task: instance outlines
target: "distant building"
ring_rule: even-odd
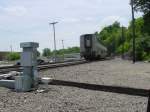
[[[11,52],[4,51],[0,51],[0,61],[6,60],[7,59],[7,55]]]

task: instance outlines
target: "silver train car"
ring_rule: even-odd
[[[81,57],[83,57],[87,60],[91,60],[104,59],[107,55],[107,48],[105,47],[101,44],[100,43],[98,40],[96,35],[94,34],[84,34],[86,35],[81,35],[80,38],[80,53]]]

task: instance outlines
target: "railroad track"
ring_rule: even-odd
[[[37,67],[39,72],[40,71],[47,69],[61,67],[75,65],[86,63],[89,61],[81,60],[77,60],[75,61],[67,62],[53,63],[49,63],[40,65]],[[20,66],[3,66],[5,67],[0,67],[0,74],[6,74],[12,71],[16,71],[20,72],[24,69]]]

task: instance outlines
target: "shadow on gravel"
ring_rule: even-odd
[[[52,85],[58,85],[63,86],[76,87],[84,89],[99,91],[109,92],[123,94],[132,95],[137,96],[148,97],[147,112],[150,112],[150,90],[142,89],[134,88],[126,87],[112,86],[102,85],[92,84],[84,83],[74,82],[68,81],[58,80],[54,80],[49,84]]]
[[[150,112],[150,93],[149,91],[148,101],[147,108],[147,112]]]
[[[126,87],[112,86],[102,85],[92,84],[84,83],[74,82],[68,81],[58,80],[54,80],[49,84],[52,85],[58,85],[63,86],[76,87],[84,89],[86,89],[100,91],[109,92],[123,94],[138,96],[147,97],[149,96],[149,90],[144,89],[132,88]]]

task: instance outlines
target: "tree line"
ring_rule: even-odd
[[[57,50],[56,51],[57,56],[63,56],[64,54],[79,53],[80,53],[80,48],[78,47],[69,47],[69,48]],[[40,57],[40,56],[47,57],[53,57],[54,51],[50,51],[52,50],[48,48],[44,48],[42,51],[42,53],[38,51],[37,52],[37,56]],[[6,57],[6,59],[12,61],[19,60],[20,58],[20,53],[16,52],[10,52],[12,53],[8,53]]]
[[[119,55],[125,52],[125,55],[129,56],[127,57],[132,57],[132,43],[133,39],[132,30],[132,22],[131,20],[128,27],[122,27],[119,22],[116,21],[111,25],[104,27],[101,31],[97,33],[99,41],[103,44],[108,48],[108,54],[111,55]],[[135,19],[135,27],[136,37],[135,35],[136,41],[136,60],[150,60],[150,6],[150,2],[147,0],[134,0],[134,7],[135,11],[139,11],[143,12],[143,17],[142,17]]]
[[[64,49],[56,50],[56,54],[59,56],[63,56],[65,54],[78,53],[80,52],[80,48],[78,47],[71,47]],[[52,51],[48,48],[44,48],[42,54],[42,56],[48,57],[52,57],[55,51]]]

